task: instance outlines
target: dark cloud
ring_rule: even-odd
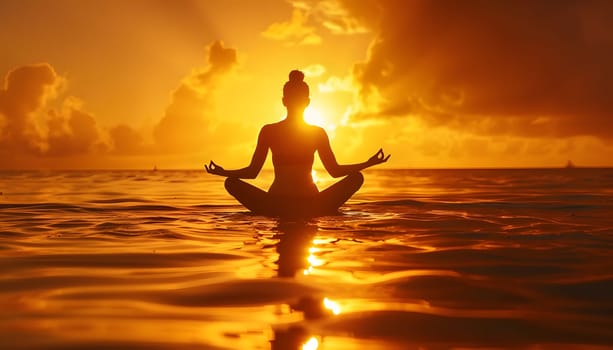
[[[209,46],[208,55],[208,65],[204,70],[194,72],[186,78],[173,93],[171,103],[167,108],[164,116],[154,128],[154,139],[157,147],[164,152],[178,152],[194,150],[199,148],[207,142],[206,137],[211,127],[209,120],[212,108],[212,97],[215,92],[220,77],[229,72],[237,63],[236,50],[229,48],[225,48],[222,42],[217,41]]]
[[[529,136],[558,136],[593,135],[606,138],[613,136],[613,99],[609,96],[613,88],[613,2],[605,0],[466,0],[422,0],[400,1],[385,0],[376,2],[345,2],[345,6],[358,18],[366,19],[364,11],[378,8],[380,17],[371,16],[365,23],[374,29],[376,36],[371,45],[367,61],[354,66],[353,75],[359,86],[363,113],[392,116],[416,115],[422,117],[432,125],[444,125],[483,134],[513,134]]]

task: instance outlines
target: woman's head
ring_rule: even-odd
[[[309,89],[308,85],[304,81],[304,73],[298,70],[292,70],[289,74],[289,81],[286,82],[283,88],[283,102],[286,107],[291,108],[306,108],[310,102],[309,95]]]

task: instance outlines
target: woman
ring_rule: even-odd
[[[304,120],[304,111],[310,102],[308,85],[304,81],[304,75],[301,71],[293,70],[283,88],[283,103],[287,110],[287,115],[285,119],[277,123],[265,125],[260,131],[256,148],[249,165],[243,169],[226,170],[212,161],[204,167],[208,173],[227,177],[224,188],[253,213],[276,216],[313,216],[333,213],[360,188],[363,182],[362,169],[385,162],[389,159],[390,155],[385,155],[381,149],[364,163],[339,165],[329,143],[328,136],[323,128],[307,124]],[[311,174],[316,150],[324,166],[332,177],[346,177],[320,193],[312,179]],[[268,193],[239,179],[255,179],[266,160],[269,148],[271,150],[275,177]]]

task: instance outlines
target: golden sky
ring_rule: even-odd
[[[311,91],[310,120],[326,128],[340,162],[364,161],[381,147],[393,156],[384,168],[505,167],[563,167],[569,159],[579,166],[613,166],[613,1],[601,0],[502,0],[496,1],[414,0],[307,1],[255,0],[198,1],[194,0],[17,0],[0,2],[0,142],[0,169],[95,168],[199,168],[211,159],[229,168],[248,164],[260,126],[283,119],[282,87],[291,69],[304,69]]]

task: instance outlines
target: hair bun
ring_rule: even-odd
[[[294,82],[302,82],[304,79],[304,73],[298,70],[292,70],[289,74],[289,81]]]

